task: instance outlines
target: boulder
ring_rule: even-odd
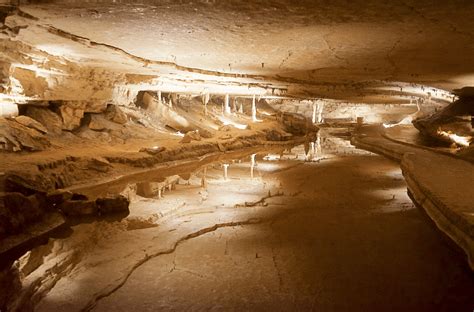
[[[474,116],[474,97],[460,97],[460,99],[450,104],[442,110],[431,115],[419,118],[412,121],[413,125],[419,130],[422,135],[458,145],[464,146],[469,145],[469,142],[474,135],[472,116]],[[456,138],[461,137],[466,138],[466,142],[456,142]]]
[[[0,118],[0,150],[15,152],[23,150],[30,151],[39,151],[47,149],[51,145],[49,140],[40,132],[36,129],[25,126],[13,120],[8,120],[4,118]]]
[[[220,131],[227,132],[232,130],[234,128],[230,125],[224,125],[220,127],[219,128],[218,130]]]
[[[23,115],[22,115],[14,118],[14,120],[20,124],[33,129],[37,130],[42,133],[45,134],[48,132],[47,128],[45,127],[39,122],[27,116]]]
[[[205,129],[199,129],[199,133],[202,138],[212,138],[213,136],[213,134],[209,131]]]
[[[105,114],[105,118],[113,122],[120,124],[125,124],[128,120],[127,116],[118,106],[114,105],[108,105]]]
[[[151,155],[155,155],[166,150],[166,148],[164,147],[160,147],[157,146],[153,147],[149,147],[151,148],[145,147],[140,149],[139,152],[143,152],[147,153]]]
[[[115,123],[108,120],[101,114],[91,114],[89,123],[88,127],[92,130],[99,131],[112,130],[116,130],[120,129],[120,126]]]
[[[43,213],[40,203],[36,195],[27,196],[20,193],[2,193],[0,196],[0,236],[16,234],[20,232],[28,225],[38,220]]]
[[[93,215],[97,214],[97,208],[96,201],[88,199],[85,195],[79,194],[73,194],[71,198],[63,202],[59,205],[59,209],[67,216],[80,216]]]
[[[180,142],[183,143],[190,143],[192,140],[199,141],[201,140],[201,137],[198,131],[191,131],[187,132]]]
[[[221,136],[220,135],[219,139],[224,140],[232,139],[232,135],[230,134],[225,134]]]
[[[79,127],[81,123],[81,121],[84,115],[84,110],[80,108],[75,108],[65,105],[61,105],[59,109],[61,117],[63,122],[62,129],[65,130],[71,131]]]
[[[47,108],[43,107],[28,106],[26,113],[26,116],[30,117],[45,126],[50,133],[56,134],[60,134],[62,130],[62,122],[61,117],[52,111]]]
[[[226,151],[226,147],[222,144],[223,143],[217,142],[217,144],[219,151],[224,152]]]
[[[76,134],[78,137],[89,140],[96,140],[104,142],[109,142],[111,141],[111,137],[109,133],[92,130],[87,127],[81,127],[80,130]]]
[[[62,204],[62,203],[71,199],[73,195],[73,193],[69,191],[61,190],[55,190],[55,191],[48,193],[46,197],[46,200],[48,204],[54,207],[56,207]]]
[[[8,192],[16,192],[21,193],[25,195],[32,195],[38,193],[46,193],[55,189],[55,184],[53,179],[48,179],[43,175],[39,173],[37,174],[22,172],[17,173],[13,172],[7,172],[3,178],[3,191]]]
[[[282,135],[279,131],[275,130],[271,130],[266,133],[266,140],[269,141],[281,141],[282,139]]]
[[[90,169],[101,172],[107,172],[113,167],[108,160],[102,157],[93,157],[86,159],[87,163],[87,168]]]
[[[121,195],[115,195],[102,198],[97,198],[96,203],[98,210],[99,214],[104,215],[102,214],[119,213],[129,213],[129,200],[125,196]]]

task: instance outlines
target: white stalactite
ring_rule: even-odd
[[[161,104],[162,104],[162,96],[161,91],[158,91],[158,103]]]
[[[256,112],[256,99],[255,95],[253,95],[252,102],[252,121],[255,122],[257,121]]]
[[[313,104],[312,123],[322,123],[323,120],[322,115],[324,107],[324,102],[323,102],[320,100],[316,100]]]
[[[227,94],[225,95],[224,108],[224,112],[225,114],[229,114],[231,113],[230,109],[229,100],[229,95]]]

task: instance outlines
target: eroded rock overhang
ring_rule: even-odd
[[[9,113],[8,103],[20,104],[35,101],[85,101],[111,102],[121,105],[130,104],[140,90],[150,90],[194,94],[226,94],[253,97],[304,99],[330,99],[346,103],[385,104],[412,104],[429,101],[444,105],[452,101],[455,96],[449,92],[471,83],[468,56],[473,49],[471,32],[465,31],[471,23],[461,11],[456,18],[450,14],[445,15],[447,25],[438,26],[428,18],[420,18],[419,8],[423,5],[394,3],[392,13],[402,20],[390,19],[383,23],[367,11],[356,12],[351,5],[338,12],[325,12],[328,20],[322,20],[321,6],[304,4],[292,8],[284,1],[273,1],[264,6],[193,2],[185,5],[153,0],[139,4],[86,3],[54,1],[48,4],[23,4],[6,9],[1,41],[2,47],[3,111]],[[453,52],[449,53],[435,41],[441,38],[462,52],[453,62]],[[440,18],[439,9],[423,8],[434,19]],[[260,14],[260,24],[254,20],[255,14]],[[428,29],[437,30],[431,36],[427,36]],[[436,46],[445,52],[433,52]],[[380,31],[370,30],[375,26],[381,27]]]

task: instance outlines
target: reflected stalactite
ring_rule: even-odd
[[[207,167],[204,167],[203,170],[201,180],[201,188],[206,189],[207,189],[208,184],[207,183]]]
[[[227,180],[228,178],[228,170],[229,164],[223,164],[224,172],[224,180]]]
[[[204,115],[206,116],[208,115],[208,111],[207,106],[210,100],[210,94],[207,92],[205,92],[202,96],[202,102],[204,106]]]
[[[251,165],[250,176],[252,180],[254,177],[254,169],[256,165],[256,161],[255,160],[256,154],[252,154],[250,157],[251,161]]]
[[[314,142],[315,148],[315,152],[314,154],[317,159],[321,158],[323,155],[321,140],[321,135],[319,131],[317,134],[315,144]]]

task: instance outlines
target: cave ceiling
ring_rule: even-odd
[[[426,94],[432,88],[432,96],[448,101],[448,95],[434,88],[450,92],[474,84],[474,1],[330,1],[304,1],[270,0],[265,1],[147,1],[138,4],[134,1],[108,2],[56,1],[24,3],[6,19],[6,24],[13,33],[9,39],[26,46],[62,66],[102,68],[135,77],[159,77],[159,82],[165,90],[168,82],[172,81],[178,91],[186,90],[197,93],[207,90],[218,93],[255,94],[309,98],[330,98],[363,103],[403,103],[411,101],[414,95]]]

